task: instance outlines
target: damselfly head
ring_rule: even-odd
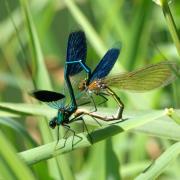
[[[66,118],[66,115],[67,113],[65,108],[62,108],[58,110],[58,112],[57,117],[55,117],[49,122],[49,126],[53,129],[57,126],[59,126],[63,123]]]
[[[57,125],[57,117],[54,117],[49,123],[49,128],[50,126],[53,130]]]
[[[81,92],[82,91],[86,89],[86,80],[82,80],[79,84],[78,88]]]

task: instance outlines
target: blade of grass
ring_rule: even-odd
[[[22,115],[20,116],[27,115],[25,116],[29,115],[42,116],[49,118],[50,118],[56,115],[56,113],[57,113],[55,109],[50,108],[47,106],[42,105],[38,104],[34,104],[18,103],[0,103],[0,111],[1,109],[0,116],[2,111],[2,113],[3,113],[7,112],[5,113],[11,113],[17,115]]]
[[[7,9],[9,16],[10,14],[10,19],[15,30],[16,35],[18,40],[19,45],[22,51],[22,55],[24,60],[25,58],[25,53],[24,55],[25,51],[22,40],[21,39],[18,28],[17,27],[15,22],[14,21],[13,17],[11,13],[11,9],[7,0],[5,0],[6,9]]]
[[[175,23],[174,19],[170,10],[169,5],[167,0],[155,0],[155,3],[161,6],[163,13],[165,18],[171,35],[174,43],[176,47],[177,51],[180,57],[180,36]],[[178,108],[180,106],[179,101],[177,101],[179,95],[177,94],[179,93],[175,93],[175,92],[179,92],[179,87],[174,85],[173,88],[174,88],[174,97],[176,98],[174,98]]]
[[[14,180],[14,175],[6,165],[3,159],[4,158],[0,158],[0,168],[1,170],[0,175],[0,179],[3,179]]]
[[[132,23],[130,28],[128,41],[127,41],[125,46],[127,51],[124,54],[123,60],[125,60],[126,66],[127,69],[128,67],[128,70],[133,70],[136,62],[136,58],[139,56],[141,47],[142,43],[145,44],[142,46],[143,48],[144,53],[146,50],[144,45],[148,43],[143,41],[148,41],[148,38],[144,39],[145,37],[143,37],[145,28],[148,23],[148,19],[152,12],[152,2],[150,1],[142,0],[140,4],[138,8],[139,9],[136,9],[134,13],[133,23]],[[147,34],[146,33],[146,37],[149,37]]]
[[[25,115],[34,116],[41,116],[48,117],[48,118],[52,117],[56,114],[55,110],[46,106],[37,104],[9,103],[0,103],[0,117],[20,117]],[[175,122],[171,121],[169,117],[165,116],[163,118],[159,118],[159,120],[155,121],[150,124],[146,124],[142,126],[135,129],[134,131],[137,132],[142,132],[147,134],[156,136],[164,138],[176,140],[180,140],[180,126],[178,126]],[[159,113],[164,113],[164,115],[167,115],[165,110],[147,110],[145,111],[128,111],[124,113],[124,117],[130,119],[132,118],[130,117],[136,118],[150,114]],[[115,109],[105,108],[99,108],[99,113],[103,113],[104,117],[106,115],[113,114],[115,111]],[[86,116],[86,123],[92,126],[98,126],[96,122],[91,119],[91,118]],[[101,121],[101,126],[106,126],[108,122]],[[180,110],[173,110],[176,112],[173,112],[179,116],[180,112]],[[92,109],[92,106],[87,108]]]
[[[46,89],[44,88],[51,90],[51,85],[48,73],[45,66],[44,61],[43,55],[41,49],[37,33],[29,10],[25,0],[21,0],[21,5],[22,5],[26,20],[27,27],[29,36],[30,36],[30,45],[32,52],[32,66],[33,64],[32,74],[35,87],[35,88],[40,89],[38,88]]]
[[[119,170],[120,165],[116,155],[114,152],[111,139],[110,138],[105,141],[102,141],[94,145],[93,146],[90,151],[90,154],[88,155],[88,159],[86,162],[86,164],[84,164],[83,171],[81,169],[81,171],[80,175],[79,173],[77,179],[85,179],[89,180],[94,179],[120,179],[120,175]],[[97,170],[98,168],[98,173],[93,173]]]
[[[144,134],[141,133],[140,135],[140,133],[135,135],[130,138],[131,139],[130,142],[131,140],[130,146],[131,152],[129,152],[128,159],[128,160],[130,163],[134,163],[139,161],[143,161],[147,157],[147,153],[145,148],[138,148],[141,147],[145,147],[148,139],[148,137],[145,132]],[[154,122],[148,122],[150,123],[146,123],[149,124]]]
[[[6,117],[4,118],[8,117],[15,118],[20,117],[20,115],[16,113],[12,112],[2,111],[0,111],[0,117]]]
[[[106,49],[106,48],[102,41],[89,21],[81,11],[78,7],[73,0],[66,0],[64,1],[67,7],[71,13],[72,15],[75,19],[81,26],[86,33],[87,37],[97,53],[101,56],[105,53]]]
[[[6,45],[12,39],[17,37],[14,36],[15,32],[14,29],[10,28],[12,27],[12,23],[9,17],[3,21],[0,22],[0,35],[1,33],[0,40],[0,46],[2,47]],[[50,3],[48,0],[41,0],[39,1],[31,1],[29,6],[30,6],[32,14],[35,14],[36,17],[39,13],[41,11]],[[24,24],[24,17],[23,17],[19,8],[18,8],[11,12],[13,18],[16,23],[16,25],[20,31],[20,33],[23,33],[24,31],[23,22]],[[61,1],[57,0],[55,0],[51,3],[54,3],[54,11],[58,11],[61,10],[65,8],[65,4]],[[78,3],[82,3],[81,0],[77,0]]]
[[[118,179],[120,180],[121,179],[120,172],[119,172],[121,165],[120,167],[120,162],[117,157],[117,156],[114,151],[113,148],[112,140],[109,138],[108,140],[107,138],[106,144],[105,161],[106,159],[105,177],[107,177],[109,179]],[[96,154],[97,160],[99,155],[98,154],[97,155]]]
[[[180,152],[180,142],[178,142],[174,144],[170,147],[155,161],[148,167],[145,171],[135,178],[136,180],[153,179],[157,179],[158,176],[164,171],[166,167],[170,165],[170,163],[174,161],[176,159]]]
[[[38,145],[37,144],[33,139],[24,128],[21,124],[14,120],[10,118],[1,118],[0,116],[0,124],[3,125],[7,126],[11,128],[18,133],[23,137],[27,139],[26,140],[34,147]]]
[[[89,158],[89,163],[86,165],[89,166],[85,169],[89,171],[89,174],[88,179],[86,176],[86,179],[90,180],[93,179],[104,179],[109,178],[106,175],[106,163],[107,165],[106,156],[106,146],[107,142],[105,141],[103,141],[99,142],[100,143],[94,145],[92,150],[90,151],[91,153],[88,158]],[[95,172],[97,170],[98,168],[98,173],[96,174],[92,172]],[[98,155],[98,159],[97,157]],[[102,168],[99,168],[100,167]]]
[[[159,4],[162,8],[167,24],[173,40],[176,47],[177,51],[180,57],[180,36],[179,36],[177,28],[171,12],[169,6],[168,1],[166,0],[159,0],[159,3],[161,4]]]
[[[4,73],[0,72],[1,82],[2,82],[13,87],[17,88],[18,86],[18,85],[16,81],[17,80],[16,77],[12,76],[14,75],[8,73]],[[25,88],[29,89],[33,86],[30,85],[32,85],[30,81],[21,76],[21,77],[18,78],[19,82],[21,83],[22,87],[27,87]]]
[[[112,124],[98,130],[94,131],[90,134],[94,144],[95,143],[96,143],[119,133],[133,129],[143,125],[154,120],[158,121],[156,120],[159,118],[164,117],[164,111],[156,111],[148,114],[144,114],[128,120],[114,124]],[[29,150],[20,153],[20,156],[24,159],[27,164],[33,164],[39,162],[39,161],[51,158],[60,154],[66,153],[72,151],[72,142],[73,138],[72,136],[67,139],[66,146],[62,148],[64,144],[64,139],[60,140],[56,147],[56,142],[51,143]],[[83,139],[80,141],[79,137],[74,136],[74,142],[73,140],[74,148],[75,149],[77,149],[85,147],[91,146],[91,144],[89,140],[88,135],[86,136],[82,133],[77,135]]]
[[[112,1],[107,1],[103,3],[100,2],[102,1],[98,1],[98,3],[94,6],[98,7],[96,9],[97,11],[100,7],[104,13],[104,20],[103,22],[101,17],[101,21],[102,25],[101,29],[101,33],[104,37],[105,36],[112,30],[116,32],[118,36],[118,40],[115,41],[119,41],[120,38],[122,42],[125,42],[127,37],[128,31],[129,30],[126,25],[122,17],[119,13],[121,9],[123,1],[117,1],[114,3],[110,2]]]
[[[122,178],[124,179],[132,177],[132,176],[137,174],[138,173],[142,172],[145,168],[146,167],[149,165],[150,161],[144,161],[140,162],[137,162],[126,165],[124,165],[121,169]]]
[[[171,119],[167,117],[162,117],[164,118],[161,118],[157,121],[151,122],[144,125],[133,130],[135,132],[141,132],[146,134],[147,135],[154,136],[162,138],[174,140],[179,141],[180,139],[180,126],[178,126],[175,122],[171,121]]]
[[[20,53],[24,62],[25,62],[26,68],[27,70],[28,68],[28,64],[26,60],[25,50],[22,39],[20,35],[20,33],[11,13],[11,9],[7,0],[5,2],[5,3],[8,14],[9,14],[12,25],[12,27],[11,29],[15,30],[15,35],[17,38],[18,44],[16,45],[14,45],[14,42],[10,44],[10,42],[7,47],[5,45],[5,49],[3,46],[3,50],[4,56],[13,75],[14,75],[15,81],[18,85],[20,88],[22,92],[28,89],[27,88],[27,87],[20,83],[22,82],[18,80],[22,77],[26,78],[26,76],[23,69],[22,68],[19,61],[15,58],[14,57],[14,47],[18,46],[20,50]]]
[[[28,167],[21,161],[15,152],[14,148],[13,147],[7,140],[6,136],[0,131],[0,140],[1,144],[0,149],[1,158],[3,158],[6,163],[11,170],[14,175],[14,179],[16,177],[18,179],[24,179],[25,176],[27,180],[31,180],[35,179],[32,173]],[[5,177],[4,177],[5,179],[7,178]]]

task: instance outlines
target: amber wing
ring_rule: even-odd
[[[176,77],[174,72],[177,71],[177,67],[176,63],[168,61],[164,62],[163,62],[156,64],[147,66],[138,70],[137,70],[130,72],[109,76],[105,78],[102,80],[107,86],[111,87],[115,87],[115,88],[127,90],[139,92],[148,91],[156,88],[165,86],[172,82],[175,78]]]

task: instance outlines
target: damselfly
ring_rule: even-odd
[[[86,40],[83,32],[81,31],[75,33],[71,33],[68,40],[67,55],[66,63],[64,71],[64,76],[67,86],[71,101],[70,105],[65,105],[65,95],[56,92],[44,90],[39,90],[32,92],[32,95],[38,100],[46,103],[53,108],[58,109],[57,116],[52,119],[49,123],[49,126],[54,129],[57,125],[58,129],[58,133],[57,138],[59,142],[59,126],[61,125],[67,129],[67,132],[70,131],[73,133],[73,141],[75,135],[81,139],[81,137],[77,135],[76,135],[74,130],[72,130],[68,124],[76,120],[82,119],[84,123],[83,118],[78,116],[83,115],[83,111],[82,109],[80,114],[76,114],[76,117],[72,119],[71,117],[73,113],[75,113],[77,109],[77,105],[76,101],[72,87],[69,76],[78,73],[84,69],[87,71],[85,63],[86,57]],[[72,62],[69,60],[73,59],[74,61]],[[73,147],[73,142],[72,145]]]
[[[108,76],[118,58],[121,49],[115,48],[109,49],[91,74],[91,70],[85,64],[85,60],[87,48],[86,44],[81,44],[80,52],[84,55],[82,59],[76,60],[74,62],[73,58],[68,59],[68,63],[72,63],[72,65],[77,67],[81,65],[80,71],[77,71],[76,68],[69,67],[69,71],[68,74],[72,76],[79,73],[83,68],[87,73],[87,79],[81,81],[78,87],[80,91],[86,91],[91,98],[95,106],[95,112],[97,109],[95,103],[91,95],[94,94],[103,97],[105,101],[109,100],[104,96],[108,95],[112,96],[119,106],[117,115],[108,117],[86,112],[86,113],[94,117],[98,118],[102,120],[108,121],[121,119],[124,107],[124,105],[120,98],[117,95],[112,88],[122,89],[131,91],[142,92],[147,91],[167,85],[173,81],[175,77],[174,72],[173,74],[173,69],[176,69],[176,63],[167,61],[159,63],[153,65],[149,65],[140,69],[131,72],[119,73],[115,75]],[[76,32],[73,32],[74,37],[77,36]],[[85,36],[83,32],[83,39],[85,39]],[[74,64],[75,62],[79,62],[79,64]],[[76,54],[75,51],[72,52]]]
[[[113,97],[117,102],[119,106],[118,112],[117,116],[115,116],[107,120],[114,120],[121,119],[124,107],[124,105],[120,99],[112,89],[113,88],[132,91],[141,92],[143,92],[151,90],[168,85],[170,83],[175,79],[174,70],[176,70],[176,63],[168,61],[164,62],[158,63],[157,64],[149,65],[137,70],[130,72],[121,73],[109,76],[95,76],[97,77],[90,76],[89,83],[87,84],[86,80],[84,80],[80,83],[79,88],[82,92],[83,89],[89,93],[94,93],[97,95],[101,94],[103,92],[107,93],[109,95],[113,96]],[[103,58],[98,65],[97,67],[100,67],[99,65],[105,63],[108,67],[108,63],[109,59]],[[104,70],[99,70],[100,72]],[[97,68],[94,70],[96,71]]]

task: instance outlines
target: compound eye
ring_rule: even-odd
[[[87,81],[86,79],[83,83],[84,89],[87,85]]]
[[[79,90],[82,91],[86,89],[86,80],[82,80],[84,81],[81,81],[78,87]]]
[[[52,119],[49,123],[50,128],[54,129],[56,127],[57,123],[57,118],[56,117]]]

